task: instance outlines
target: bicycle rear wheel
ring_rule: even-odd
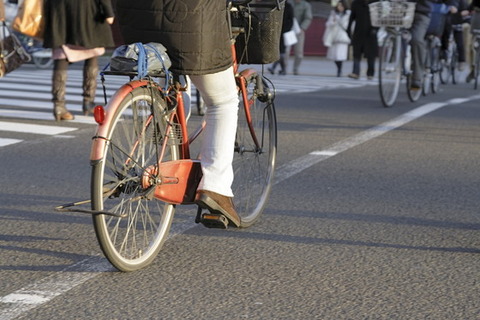
[[[478,40],[476,40],[475,46],[476,44],[475,53],[475,59],[474,78],[474,89],[476,90],[478,87],[478,83],[480,64],[480,48],[479,50],[480,41]]]
[[[458,75],[459,61],[459,56],[458,51],[456,46],[453,46],[452,58],[451,61],[450,66],[450,70],[452,82],[452,84],[457,84]]]
[[[171,135],[179,133],[167,129],[169,125],[166,103],[156,87],[147,86],[135,88],[120,102],[109,124],[107,137],[97,137],[106,141],[104,157],[92,164],[91,193],[92,209],[122,215],[122,217],[100,214],[93,216],[94,227],[99,244],[107,259],[120,271],[132,271],[145,267],[153,261],[167,237],[175,209],[174,205],[157,200],[153,197],[154,183],[158,176],[155,169],[160,161],[177,160],[180,155],[178,139]],[[164,156],[160,158],[162,145],[165,145]]]
[[[412,89],[411,83],[412,84],[413,73],[411,73],[407,75],[407,79],[406,83],[407,89],[407,93],[408,97],[411,102],[414,102],[418,100],[422,94],[422,89],[420,88],[416,89]]]
[[[386,107],[391,107],[395,103],[398,93],[400,85],[401,73],[400,54],[401,56],[400,47],[400,42],[394,34],[388,34],[384,40],[383,45],[380,49],[379,66],[379,89],[382,103]]]
[[[253,224],[260,216],[268,200],[272,185],[275,166],[277,142],[276,116],[273,101],[270,97],[268,85],[260,75],[256,74],[246,80],[246,92],[240,92],[241,106],[245,110],[240,110],[239,114],[233,163],[234,173],[234,181],[232,187],[234,195],[234,203],[237,211],[241,218],[241,227],[247,227]],[[254,142],[253,135],[257,139],[258,145]]]
[[[452,57],[450,52],[445,52],[446,57],[440,61],[440,66],[439,70],[440,80],[442,84],[448,84],[450,80],[452,73],[451,63],[452,61]]]

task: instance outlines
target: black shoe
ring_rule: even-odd
[[[273,75],[275,74],[275,72],[273,68],[270,67],[266,69]]]
[[[284,70],[280,70],[282,71],[279,71],[279,75],[286,75],[286,72]]]

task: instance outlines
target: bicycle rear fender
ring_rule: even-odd
[[[103,158],[105,153],[106,139],[108,135],[108,131],[109,125],[119,106],[122,100],[130,93],[135,89],[142,86],[148,85],[149,82],[146,80],[135,80],[129,82],[125,84],[119,89],[115,93],[109,101],[105,107],[105,119],[102,123],[98,125],[95,136],[94,135],[93,140],[90,157],[91,162],[99,161]]]

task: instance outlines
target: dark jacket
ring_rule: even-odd
[[[351,4],[351,11],[349,23],[347,31],[350,36],[352,26],[355,21],[355,25],[353,35],[351,35],[351,44],[353,47],[354,53],[363,52],[366,57],[374,57],[377,53],[377,34],[378,28],[372,26],[370,16],[368,4],[372,1],[364,0],[354,0]]]
[[[226,2],[219,0],[116,0],[117,18],[120,24],[123,37],[127,43],[140,42],[160,42],[167,48],[167,52],[172,62],[171,71],[181,74],[194,75],[210,74],[226,70],[232,63],[232,59],[229,32],[227,21]]]
[[[114,16],[111,0],[46,0],[44,6],[45,24],[44,47],[51,48],[56,48],[66,44],[82,46],[86,48],[105,47],[113,47],[114,43],[110,26],[105,20],[105,18]],[[103,17],[100,16],[103,11]]]

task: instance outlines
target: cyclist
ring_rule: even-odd
[[[240,227],[240,219],[232,203],[233,193],[231,187],[234,176],[232,166],[239,100],[233,70],[229,31],[225,1],[211,0],[146,0],[142,1],[116,0],[116,7],[123,38],[127,43],[140,42],[160,42],[165,46],[172,62],[171,71],[176,74],[189,76],[207,105],[206,118],[206,127],[200,153],[200,158],[203,176],[198,188],[195,201],[201,207],[207,209],[212,213],[224,215],[228,220],[230,226]]]
[[[422,80],[424,72],[427,52],[426,43],[425,39],[430,22],[431,3],[445,3],[451,7],[449,12],[453,13],[457,12],[457,0],[417,0],[412,2],[417,2],[414,19],[411,29],[412,38],[411,42],[412,54],[412,68],[413,74],[411,86],[411,89],[417,90],[421,88]]]

